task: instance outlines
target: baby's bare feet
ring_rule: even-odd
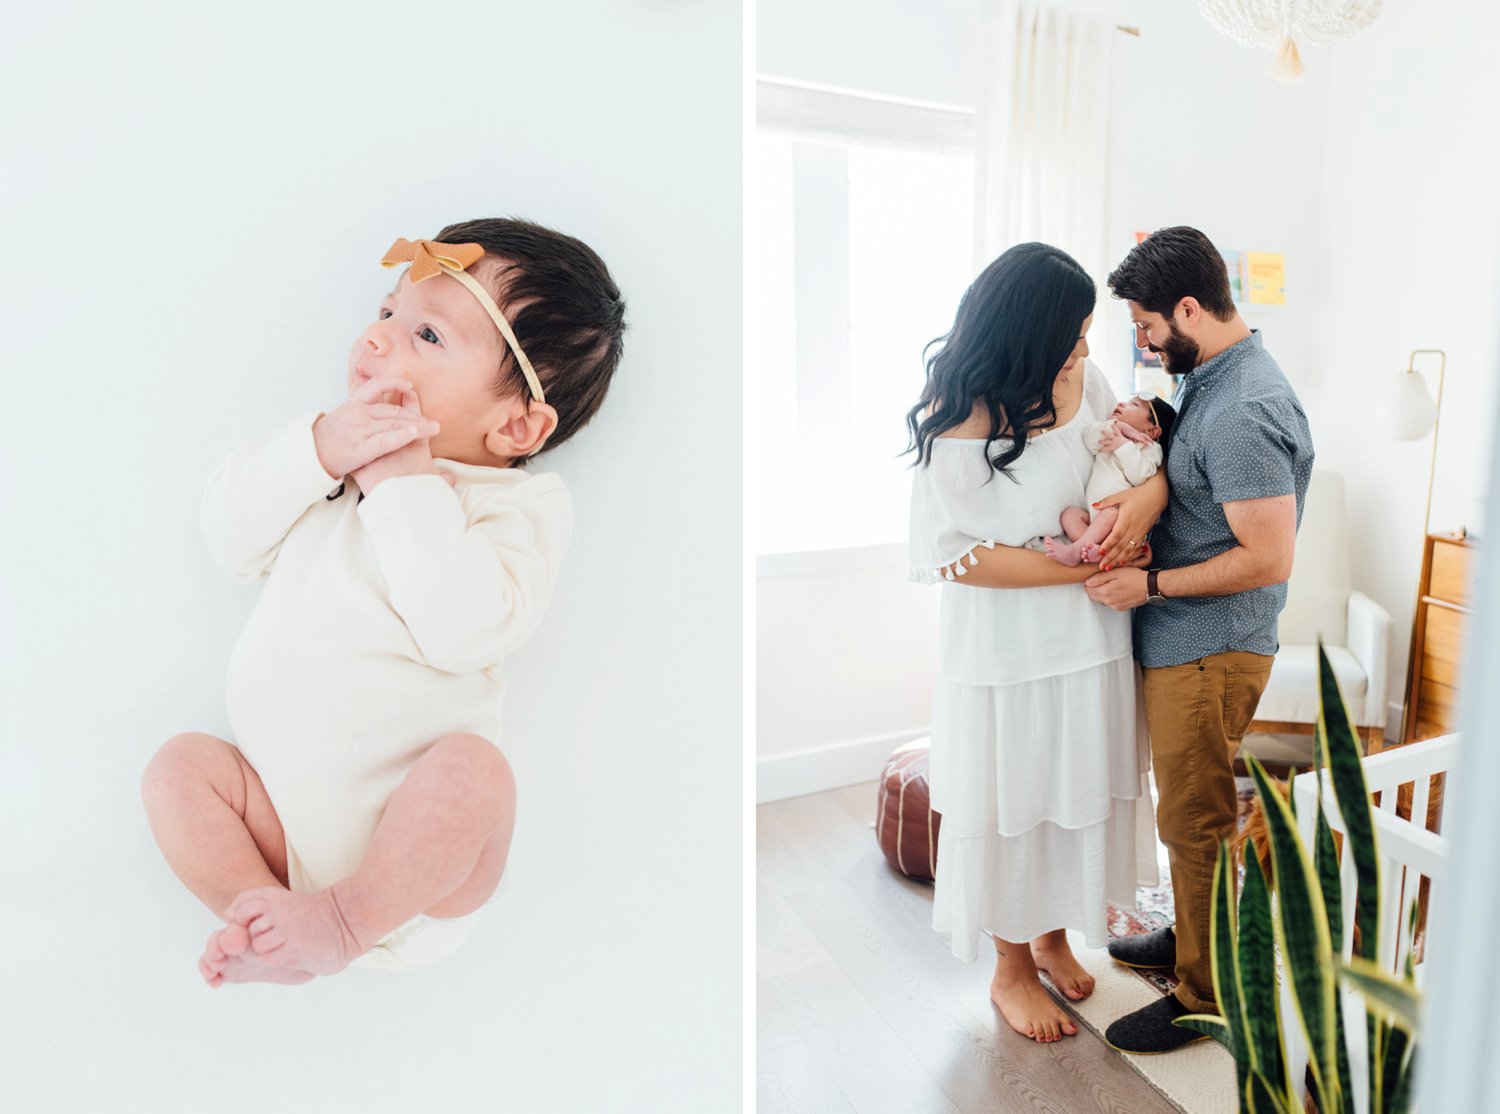
[[[209,987],[217,987],[226,983],[268,982],[284,984],[300,984],[312,979],[316,976],[310,972],[288,968],[269,966],[255,961],[252,953],[246,954],[249,944],[249,935],[242,925],[234,924],[210,934],[205,951],[199,961],[199,970]]]
[[[1044,548],[1050,557],[1067,567],[1077,567],[1081,562],[1080,547],[1076,542],[1065,546],[1060,545],[1051,538],[1043,536]]]
[[[315,894],[300,894],[277,888],[267,887],[244,891],[235,898],[223,916],[232,923],[225,936],[237,925],[248,931],[248,949],[242,951],[245,959],[262,965],[317,975],[337,974],[367,949],[360,947],[328,889]]]
[[[1045,973],[1057,988],[1070,999],[1076,1001],[1084,999],[1091,995],[1095,987],[1095,979],[1079,964],[1064,936],[1061,942],[1041,939],[1031,942],[1031,951],[1036,968]]]

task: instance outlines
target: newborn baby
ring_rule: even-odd
[[[515,816],[516,787],[499,743],[503,660],[533,632],[551,598],[573,523],[570,499],[558,475],[526,469],[532,455],[565,440],[596,412],[620,357],[624,301],[601,259],[578,240],[525,221],[480,220],[447,227],[435,241],[397,241],[382,263],[410,264],[352,345],[346,371],[347,398],[324,414],[306,413],[232,454],[207,486],[201,520],[211,553],[231,578],[265,584],[229,664],[226,704],[231,741],[198,732],[179,734],[160,748],[145,772],[141,788],[153,835],[176,876],[221,920],[197,966],[208,986],[237,982],[300,983],[356,965],[406,971],[452,953],[497,891],[506,864]]]
[[[1169,403],[1144,395],[1116,405],[1109,420],[1088,425],[1084,432],[1085,443],[1095,455],[1085,494],[1091,507],[1101,499],[1145,482],[1158,470],[1164,458],[1164,445],[1177,415]],[[1047,553],[1057,561],[1070,567],[1099,561],[1099,544],[1109,535],[1119,515],[1118,507],[1109,507],[1094,511],[1072,506],[1064,511],[1060,521],[1070,543],[1063,545],[1051,538],[1042,539]]]

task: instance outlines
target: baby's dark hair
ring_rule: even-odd
[[[559,421],[545,448],[559,446],[587,423],[599,409],[622,354],[626,303],[602,259],[582,241],[524,219],[495,218],[466,221],[446,226],[433,238],[444,243],[478,243],[487,255],[472,269],[496,298],[540,380],[548,403],[556,409]],[[493,384],[497,398],[517,394],[530,401],[531,392],[515,356],[506,347]]]
[[[1161,444],[1164,462],[1168,451],[1171,434],[1178,414],[1169,402],[1153,395],[1145,399],[1154,421],[1161,431],[1156,443]]]

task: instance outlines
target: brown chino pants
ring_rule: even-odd
[[[1157,821],[1159,836],[1168,849],[1175,904],[1177,999],[1195,1012],[1216,1013],[1210,950],[1210,915],[1213,875],[1219,841],[1232,838],[1236,830],[1237,798],[1232,762],[1269,679],[1273,657],[1233,650],[1177,666],[1143,669],[1143,686],[1155,778],[1159,794]]]

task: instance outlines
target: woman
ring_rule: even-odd
[[[1091,602],[1081,585],[1099,566],[1066,567],[1044,555],[1040,538],[1061,534],[1061,512],[1081,504],[1093,457],[1081,436],[1084,425],[1107,417],[1117,401],[1099,369],[1085,360],[1096,289],[1087,274],[1068,254],[1036,242],[1010,248],[982,273],[961,299],[953,327],[928,365],[927,388],[907,419],[917,459],[911,513],[912,578],[941,583],[939,676],[933,714],[930,778],[933,808],[941,814],[933,929],[952,934],[952,950],[960,959],[974,960],[981,931],[993,936],[997,959],[990,997],[1015,1031],[1046,1043],[1077,1031],[1041,984],[1039,970],[1072,1000],[1087,998],[1094,984],[1067,946],[1066,929],[1080,930],[1091,948],[1106,944],[1106,902],[1134,907],[1136,885],[1157,883],[1153,822],[1146,778],[1149,756],[1128,615]],[[1166,481],[1160,476],[1103,502],[1121,509],[1101,562],[1147,565],[1150,551],[1138,546],[1166,503]]]

